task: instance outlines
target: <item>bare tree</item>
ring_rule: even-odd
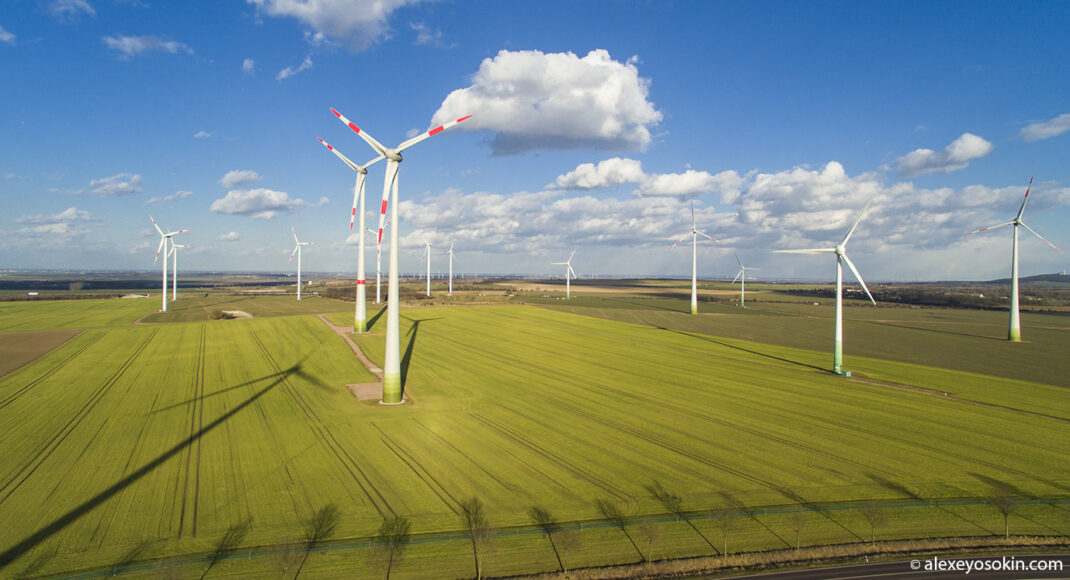
[[[875,542],[875,533],[876,529],[883,526],[886,521],[886,514],[880,506],[880,505],[874,502],[866,502],[859,508],[859,512],[863,518],[871,526],[871,544]]]
[[[560,529],[553,515],[547,510],[538,506],[533,506],[528,510],[528,514],[531,520],[542,529],[549,541],[559,565],[559,569],[563,573],[565,570],[560,554],[554,540],[554,536]]]
[[[392,569],[403,562],[406,548],[410,540],[410,522],[404,516],[398,516],[391,518],[384,518],[375,539],[377,543],[374,553],[385,563],[385,578],[389,580]]]
[[[579,533],[573,529],[559,529],[556,533],[556,544],[561,553],[567,554],[579,549],[582,543]],[[567,568],[562,567],[562,572],[567,572]]]
[[[653,545],[661,537],[661,528],[656,522],[650,521],[645,521],[639,526],[638,533],[640,541],[644,543],[647,549],[646,555],[648,561],[653,560]]]
[[[277,555],[274,563],[278,569],[281,577],[287,577],[289,571],[299,564],[302,558],[300,545],[295,539],[278,545],[275,547],[274,551]]]
[[[231,551],[238,547],[251,529],[252,523],[250,519],[246,519],[230,526],[216,544],[209,558],[208,566],[201,576],[202,580],[206,577],[210,570],[227,557]]]
[[[730,509],[716,511],[711,514],[717,527],[722,532],[723,549],[720,555],[725,556],[729,555],[727,541],[729,532],[740,526],[744,513],[736,509]]]
[[[1005,490],[998,490],[985,500],[991,505],[1003,516],[1005,529],[1005,538],[1009,538],[1009,516],[1016,512],[1019,506],[1018,499]]]
[[[638,554],[641,560],[645,562],[646,558],[627,530],[627,522],[619,504],[610,500],[600,498],[595,500],[594,504],[603,517],[615,525],[622,531]]]
[[[482,569],[480,551],[486,548],[491,538],[491,530],[490,525],[486,519],[484,508],[478,497],[473,497],[460,503],[462,524],[471,541],[477,580],[482,577]]]
[[[795,548],[796,556],[797,558],[799,553],[801,544],[801,532],[809,521],[810,519],[810,512],[807,510],[800,510],[792,513],[789,517],[789,523],[796,536],[796,544]]]
[[[659,482],[655,481],[650,485],[645,486],[647,490],[653,498],[660,502],[667,511],[684,520],[709,546],[715,552],[719,551],[712,543],[694,524],[690,519],[682,506],[682,499],[678,496],[664,489]]]
[[[314,549],[332,536],[335,532],[340,519],[340,512],[337,506],[333,503],[325,506],[314,513],[311,519],[307,521],[303,538],[304,556],[294,576],[295,580],[299,575],[310,554]]]

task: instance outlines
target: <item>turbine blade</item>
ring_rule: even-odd
[[[359,198],[364,193],[366,172],[358,171],[354,189],[353,204],[349,229],[353,229]]]
[[[345,124],[355,132],[371,146],[379,155],[386,155],[386,148],[376,140],[353,123],[347,118],[333,108],[330,110]]]
[[[570,263],[576,252],[575,248],[570,255],[569,260],[568,258],[567,262]]]
[[[163,249],[167,238],[162,237],[159,245],[155,255],[153,263],[156,264],[162,249]]]
[[[681,243],[685,241],[687,241],[685,240],[693,234],[689,233],[684,235],[684,236],[677,240],[670,246],[670,250],[674,248]]]
[[[567,269],[570,275],[574,278],[578,278],[578,276],[570,265],[569,266],[568,264]]]
[[[1061,253],[1065,253],[1064,252],[1047,239],[1040,235],[1023,222],[1019,222],[1019,224],[1042,241],[1053,248]]]
[[[293,225],[291,228],[292,234],[295,240],[295,243],[300,244],[294,228]]]
[[[399,153],[412,146],[453,126],[470,118],[471,114],[466,116],[446,123],[405,141],[398,146],[397,150]]]
[[[299,243],[298,245],[296,245],[289,259],[290,262],[292,262],[293,258],[297,253],[299,251],[300,245]]]
[[[380,211],[377,239],[377,246],[381,246],[384,228],[386,223],[386,212],[391,191],[399,169],[399,165],[396,161],[388,159],[384,183],[384,187]]]
[[[875,198],[871,198],[860,213],[851,227],[848,231],[840,245],[846,245],[846,244],[854,232],[860,222],[866,211],[871,204]]]
[[[737,264],[740,266],[741,270],[744,268],[737,254],[734,253],[733,255],[737,261]]]
[[[155,228],[159,233],[162,236],[164,236],[164,233],[158,225],[154,218],[150,215],[150,219],[152,223]]]
[[[360,167],[350,160],[339,151],[337,150],[323,139],[318,137],[316,138],[329,150],[333,153],[347,165],[355,171],[360,171]]]
[[[967,236],[974,234],[983,232],[1005,226],[1014,224],[1013,220],[1006,222],[982,228],[965,234]]]
[[[167,233],[165,236],[169,237],[183,233],[190,231],[189,229],[183,229],[179,230]]]
[[[693,200],[691,200],[690,203],[690,207],[692,218],[693,228],[691,229],[696,230],[696,219],[693,204]]]
[[[832,253],[836,252],[835,248],[824,248],[820,249],[803,249],[781,250],[775,250],[774,253],[792,253],[809,254]]]
[[[743,273],[743,269],[741,268],[740,270],[736,275],[732,282],[733,283],[737,282],[739,278],[742,274]]]
[[[713,237],[700,231],[695,230],[695,234],[703,236],[712,241],[719,243],[721,243],[720,241]]]
[[[1024,212],[1032,182],[1034,181],[1032,175],[1021,206],[1019,211],[1016,217],[1016,220],[1020,220]]]
[[[861,285],[865,291],[867,295],[873,304],[876,305],[875,301],[872,296],[865,283],[858,271],[849,258],[846,254],[842,254],[842,257],[855,277]]]

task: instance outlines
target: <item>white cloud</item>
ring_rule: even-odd
[[[252,170],[233,170],[226,173],[218,182],[225,188],[232,189],[250,183],[258,181],[261,179],[260,175],[256,172]]]
[[[454,90],[444,101],[433,117],[432,124],[440,124],[472,113],[472,118],[458,127],[468,130],[487,130],[495,133],[490,143],[495,154],[510,154],[543,149],[562,150],[584,148],[607,150],[642,150],[649,144],[651,137],[649,128],[662,120],[662,114],[647,100],[649,80],[640,77],[633,58],[624,63],[613,60],[607,50],[591,50],[582,58],[572,53],[543,53],[539,51],[501,51],[493,58],[484,59],[470,87]]]
[[[249,58],[245,58],[242,63],[241,69],[244,74],[252,74],[255,70],[256,65],[255,60]]]
[[[109,177],[91,180],[88,193],[103,197],[124,196],[139,193],[143,190],[142,183],[142,176],[138,174],[125,173],[121,173]]]
[[[16,35],[8,31],[1,26],[0,27],[0,42],[6,43],[11,45],[15,45],[16,41]]]
[[[80,235],[90,231],[84,225],[91,222],[100,221],[100,218],[87,211],[78,209],[73,206],[55,215],[36,215],[24,216],[16,219],[14,223],[27,225],[15,232],[23,234]]]
[[[193,191],[183,190],[170,195],[161,197],[154,197],[148,200],[145,204],[153,204],[170,201],[175,201],[187,198],[193,195]]]
[[[288,193],[264,188],[248,190],[230,190],[225,197],[215,200],[210,207],[211,211],[223,214],[248,216],[253,219],[272,219],[279,211],[290,212],[314,206],[304,200],[291,198]],[[323,205],[327,202],[327,198],[321,198],[318,205]]]
[[[49,5],[49,10],[53,16],[60,20],[69,21],[75,19],[83,13],[91,17],[95,17],[96,13],[92,6],[85,0],[53,0]]]
[[[645,196],[665,196],[692,197],[711,192],[721,192],[727,201],[735,197],[744,181],[736,171],[726,171],[713,175],[705,171],[687,170],[683,173],[645,174],[637,160],[616,157],[599,162],[597,165],[590,163],[581,164],[574,170],[558,177],[548,187],[557,189],[584,190],[598,189],[631,183],[639,186],[637,194]]]
[[[417,35],[414,44],[419,45],[443,46],[443,34],[442,30],[429,27],[423,23],[410,23],[410,27]]]
[[[258,12],[269,16],[294,18],[307,27],[306,38],[310,36],[333,40],[343,44],[353,51],[363,50],[375,43],[389,38],[389,18],[396,9],[407,4],[414,4],[419,0],[246,0],[256,7]]]
[[[161,51],[172,54],[183,53],[193,55],[193,50],[187,45],[180,42],[164,40],[154,35],[136,36],[118,36],[101,38],[108,47],[121,53],[120,58],[125,60],[144,53]]]
[[[221,241],[239,241],[242,237],[236,232],[232,231],[222,235],[218,239]]]
[[[965,132],[941,152],[936,152],[929,149],[918,149],[896,160],[900,177],[911,177],[938,172],[943,172],[947,173],[966,168],[971,160],[983,157],[989,154],[994,148],[992,144],[981,137]]]
[[[1047,139],[1057,136],[1070,130],[1070,113],[1066,113],[1044,122],[1039,122],[1031,124],[1021,130],[1019,136],[1025,140],[1031,142]]]
[[[211,138],[212,134],[204,130],[200,130],[192,136],[195,138],[198,139],[204,139]]]
[[[297,67],[287,67],[278,73],[276,78],[279,82],[299,73],[312,67],[313,65],[310,55],[305,57],[301,64]]]
[[[601,161],[596,165],[592,163],[585,163],[578,166],[572,171],[556,178],[553,187],[560,189],[585,190],[604,188],[625,184],[642,182],[646,177],[641,167],[641,163],[637,160],[615,157]]]

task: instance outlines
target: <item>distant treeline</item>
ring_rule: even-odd
[[[932,287],[931,286],[890,286],[870,289],[875,301],[924,306],[961,309],[998,310],[1006,310],[1010,287],[989,286],[977,287]],[[1038,310],[1049,308],[1070,306],[1070,290],[1057,290],[1026,288],[1020,288],[1020,301],[1023,308]],[[777,293],[835,299],[835,287],[811,289],[794,289],[786,288],[776,289]],[[846,292],[848,297],[865,299],[865,294],[858,289],[851,289]]]

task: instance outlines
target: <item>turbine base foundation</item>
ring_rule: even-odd
[[[385,373],[383,380],[383,395],[380,404],[385,405],[396,405],[403,404],[401,379],[400,375],[396,375],[391,373]]]

